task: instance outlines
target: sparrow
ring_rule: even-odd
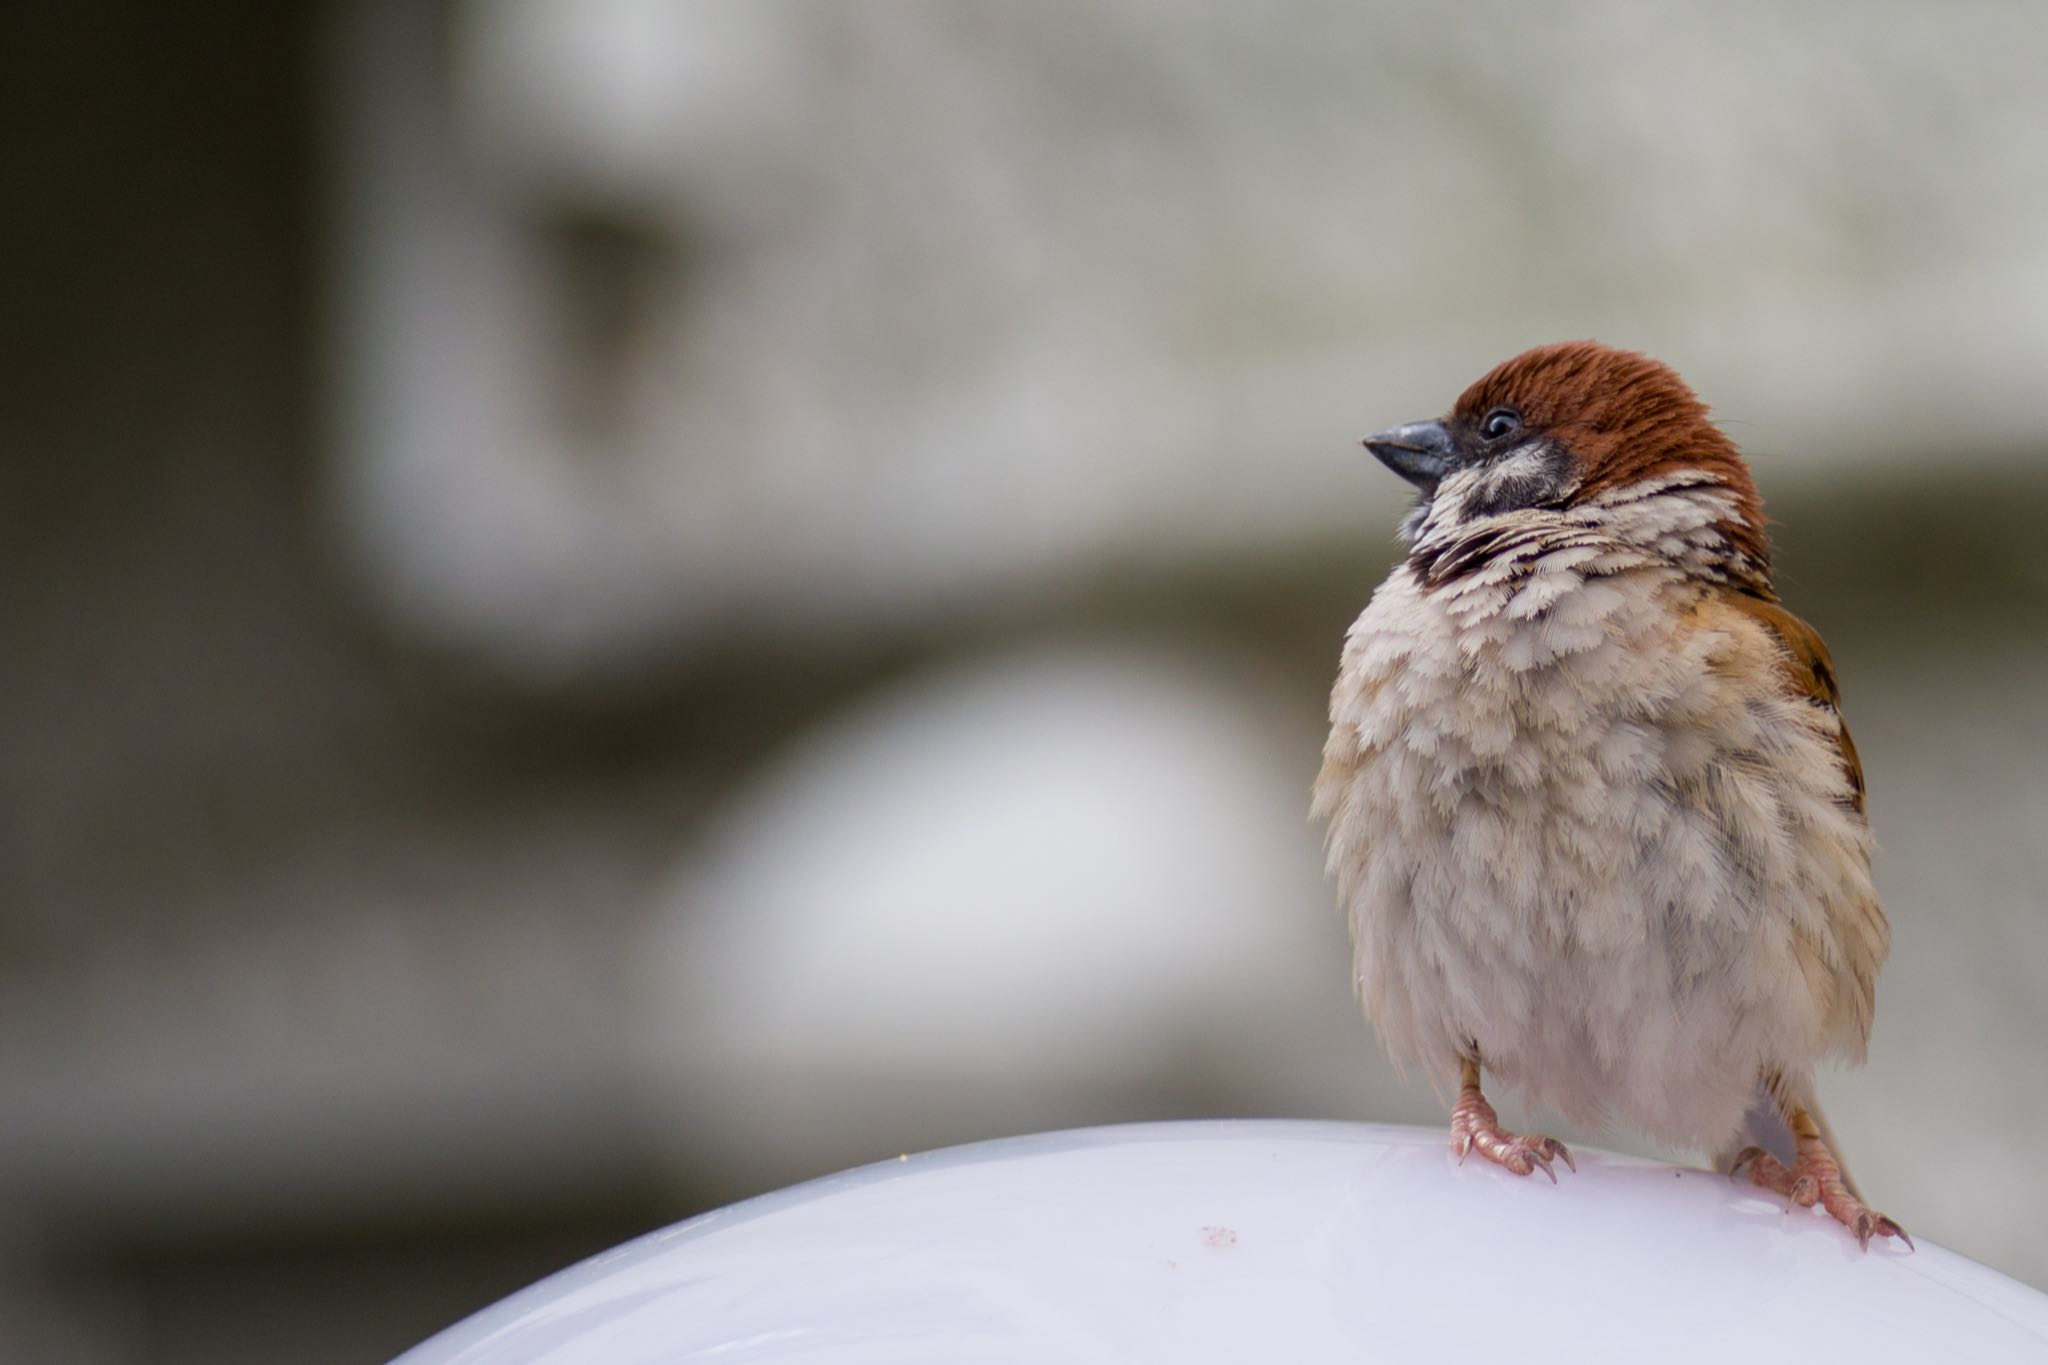
[[[1867,1204],[1843,1166],[1813,1091],[1817,1064],[1864,1059],[1890,930],[1873,887],[1862,768],[1842,716],[1834,666],[1820,636],[1778,602],[1760,496],[1741,455],[1678,373],[1654,359],[1587,340],[1538,347],[1502,363],[1465,390],[1446,417],[1384,430],[1363,444],[1419,493],[1400,530],[1408,549],[1345,636],[1312,810],[1327,823],[1327,864],[1351,923],[1355,983],[1372,1024],[1397,1065],[1418,1067],[1448,1097],[1452,1146],[1522,1174],[1576,1164],[1561,1142],[1504,1130],[1482,1090],[1482,1072],[1575,1123],[1622,1123],[1810,1208],[1816,1201],[1863,1244],[1906,1233]]]

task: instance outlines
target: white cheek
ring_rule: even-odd
[[[1455,509],[1465,504],[1472,495],[1486,486],[1485,471],[1478,468],[1467,467],[1458,469],[1447,475],[1440,481],[1434,495],[1434,502],[1437,508]]]

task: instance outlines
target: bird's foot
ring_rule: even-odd
[[[1486,1101],[1475,1083],[1464,1086],[1451,1112],[1450,1147],[1461,1163],[1474,1151],[1518,1175],[1527,1175],[1539,1168],[1556,1183],[1552,1162],[1560,1159],[1575,1173],[1577,1165],[1565,1145],[1550,1137],[1517,1135],[1500,1127],[1494,1108]]]
[[[1911,1250],[1913,1240],[1894,1220],[1870,1208],[1849,1188],[1836,1159],[1822,1139],[1802,1137],[1796,1141],[1796,1162],[1789,1168],[1764,1149],[1752,1146],[1739,1153],[1731,1168],[1731,1175],[1739,1175],[1747,1165],[1751,1183],[1784,1196],[1794,1204],[1807,1208],[1819,1202],[1827,1213],[1855,1235],[1861,1247],[1867,1248],[1873,1237],[1898,1237]]]

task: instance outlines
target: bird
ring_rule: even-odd
[[[1325,823],[1326,862],[1351,926],[1355,988],[1395,1065],[1422,1071],[1450,1105],[1450,1147],[1522,1175],[1578,1165],[1562,1142],[1503,1129],[1482,1085],[1496,1082],[1576,1124],[1630,1127],[1658,1144],[1706,1153],[1717,1167],[1806,1208],[1818,1203],[1862,1244],[1908,1234],[1864,1201],[1813,1092],[1817,1065],[1864,1061],[1890,929],[1873,884],[1864,780],[1827,645],[1778,599],[1760,494],[1741,453],[1679,373],[1653,358],[1590,340],[1541,345],[1499,364],[1465,389],[1445,417],[1391,427],[1363,444],[1418,494],[1399,529],[1407,550],[1345,634],[1311,811]]]

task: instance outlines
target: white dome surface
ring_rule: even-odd
[[[559,1273],[466,1320],[401,1357],[405,1365],[642,1365],[681,1361],[968,1365],[979,1362],[1302,1362],[1855,1360],[1860,1365],[1938,1360],[2038,1361],[2048,1357],[2048,1296],[1922,1240],[1917,1251],[1881,1244],[1864,1253],[1837,1224],[1722,1176],[1585,1150],[1557,1185],[1450,1158],[1441,1132],[1353,1124],[1253,1121],[1137,1125],[1009,1139],[888,1161],[754,1199],[646,1236]]]

